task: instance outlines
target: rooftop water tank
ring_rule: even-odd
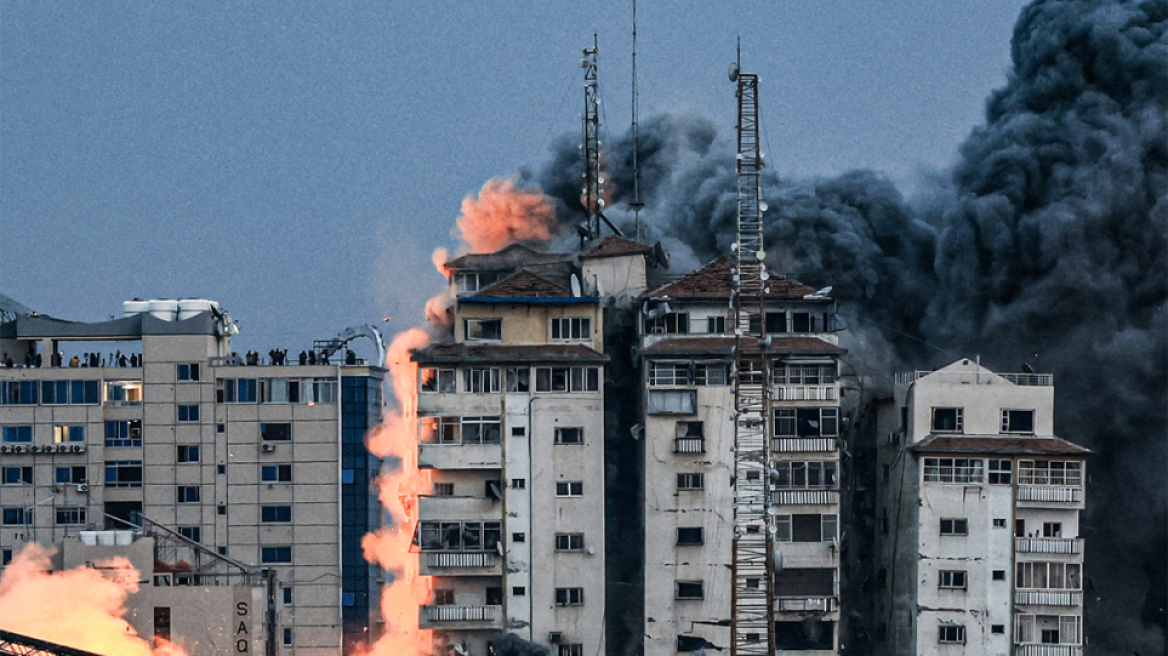
[[[149,302],[138,299],[123,302],[124,310],[124,315],[128,317],[139,314],[145,313],[149,311]]]
[[[161,320],[168,321],[174,321],[180,304],[177,300],[161,299],[153,299],[148,302],[150,314]]]
[[[201,313],[210,311],[213,309],[218,309],[218,303],[207,299],[183,299],[178,302],[178,313],[177,317],[179,321],[187,320]]]

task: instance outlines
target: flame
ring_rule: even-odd
[[[473,253],[484,253],[493,252],[517,241],[546,241],[552,238],[557,230],[555,211],[545,195],[537,191],[517,190],[514,180],[497,178],[485,182],[477,197],[468,195],[462,202],[460,215],[453,235],[461,239]]]
[[[162,639],[156,639],[156,647],[152,649],[148,641],[138,635],[125,619],[127,596],[137,591],[138,573],[124,557],[96,563],[100,567],[119,570],[124,576],[109,579],[96,568],[82,567],[60,572],[51,572],[51,558],[55,551],[36,543],[30,543],[16,555],[0,576],[0,628],[71,647],[101,654],[117,654],[121,656],[185,656],[186,652],[179,647]]]

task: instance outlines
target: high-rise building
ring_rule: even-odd
[[[92,531],[126,530],[139,534],[145,526],[167,528],[179,544],[185,540],[253,569],[277,573],[275,637],[282,655],[330,655],[369,639],[379,592],[377,572],[362,558],[361,537],[380,523],[379,508],[368,486],[379,465],[364,449],[364,433],[380,421],[382,369],[359,362],[303,364],[295,357],[285,363],[260,365],[258,357],[240,358],[231,351],[230,334],[235,326],[209,301],[127,302],[125,318],[83,324],[25,313],[0,326],[0,345],[11,365],[0,370],[0,509],[0,548],[5,564],[29,541],[59,547],[88,535],[87,544],[104,544]],[[217,643],[181,631],[196,603],[168,608],[160,625],[153,610],[135,608],[136,600],[156,599],[152,586],[212,587],[230,584],[221,578],[185,574],[171,576],[141,571],[143,593],[130,598],[132,623],[148,639],[162,626],[195,654],[217,654]]]
[[[878,542],[882,556],[876,586],[880,591],[880,633],[888,654],[922,655],[947,654],[1037,656],[1080,656],[1083,652],[1083,547],[1079,516],[1084,507],[1087,449],[1054,436],[1054,388],[1051,374],[995,373],[966,358],[938,370],[898,375],[894,398],[880,406]]]

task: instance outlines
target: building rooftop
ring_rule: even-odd
[[[1082,456],[1092,453],[1089,449],[1054,436],[1034,437],[1021,437],[997,435],[966,435],[930,434],[927,438],[908,448],[912,452],[923,453],[987,454],[1051,456],[1063,455],[1074,456]]]
[[[719,355],[730,356],[736,340],[734,336],[719,336],[715,337],[687,337],[663,339],[642,350],[641,355],[648,357],[673,357],[711,355]],[[818,338],[808,336],[794,337],[780,337],[771,335],[772,342],[766,353],[779,356],[786,355],[837,355],[847,353],[846,349]],[[758,339],[742,339],[748,352],[759,352]]]
[[[0,325],[0,338],[26,340],[53,339],[67,341],[99,341],[110,340],[129,341],[141,339],[142,335],[204,335],[223,336],[223,322],[213,316],[211,312],[203,312],[189,319],[170,321],[156,318],[146,312],[108,321],[88,323],[57,319],[44,315],[18,315],[15,320]]]
[[[458,363],[467,361],[499,363],[551,362],[556,363],[603,363],[608,361],[608,357],[591,348],[580,344],[566,345],[492,345],[460,343],[456,344],[437,344],[412,351],[412,361],[424,364]]]
[[[735,255],[726,255],[676,280],[649,291],[643,296],[648,297],[669,297],[683,299],[702,299],[706,298],[719,299],[729,298],[733,287],[732,270],[736,263]],[[767,284],[770,290],[767,299],[774,300],[801,300],[806,296],[816,292],[814,288],[773,273]]]
[[[579,257],[583,259],[590,259],[623,256],[640,254],[649,255],[653,253],[653,247],[615,235],[611,235],[596,243],[588,250],[581,253]]]
[[[573,297],[572,293],[567,287],[551,281],[528,270],[524,269],[487,287],[472,296],[481,299],[489,298],[493,299],[521,297]]]
[[[521,244],[515,243],[493,253],[475,254],[468,254],[446,261],[445,268],[453,270],[512,270],[535,264],[551,264],[571,262],[574,258],[574,254],[540,252]]]

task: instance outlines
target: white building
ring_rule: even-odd
[[[1084,503],[1086,449],[1053,436],[1054,387],[1050,374],[996,374],[967,359],[937,370],[898,376],[894,402],[880,409],[880,535],[882,567],[876,582],[886,590],[882,612],[889,654],[941,654],[1039,656],[1080,656],[1083,652],[1083,547],[1079,519]]]
[[[142,516],[212,550],[253,567],[276,570],[279,581],[277,639],[282,655],[331,656],[369,639],[379,593],[377,571],[362,558],[361,537],[379,525],[379,509],[368,485],[379,464],[364,450],[364,433],[380,421],[382,369],[362,364],[247,365],[231,352],[229,321],[213,302],[156,302],[127,303],[127,317],[96,323],[69,322],[26,313],[0,325],[0,347],[15,363],[0,370],[0,510],[0,553],[3,565],[30,540],[57,547],[77,540],[84,531],[133,528]],[[217,642],[181,633],[196,605],[184,603],[163,614],[175,640],[191,639],[193,654],[219,654]],[[143,595],[129,600],[134,617],[155,617],[153,609],[133,606],[158,597],[147,594],[153,580],[146,571]],[[183,577],[183,585],[198,585],[194,577]],[[83,356],[99,352],[95,362]]]
[[[734,486],[734,375],[765,378],[769,385],[771,508],[776,528],[774,548],[783,562],[774,580],[775,638],[777,649],[820,656],[837,653],[839,616],[840,393],[837,358],[843,353],[836,336],[835,301],[805,285],[772,275],[761,318],[766,340],[734,338],[731,302],[733,257],[724,257],[644,295],[640,351],[646,388],[644,413],[645,621],[644,654],[652,656],[730,647]],[[765,353],[767,371],[733,372],[735,344]]]

